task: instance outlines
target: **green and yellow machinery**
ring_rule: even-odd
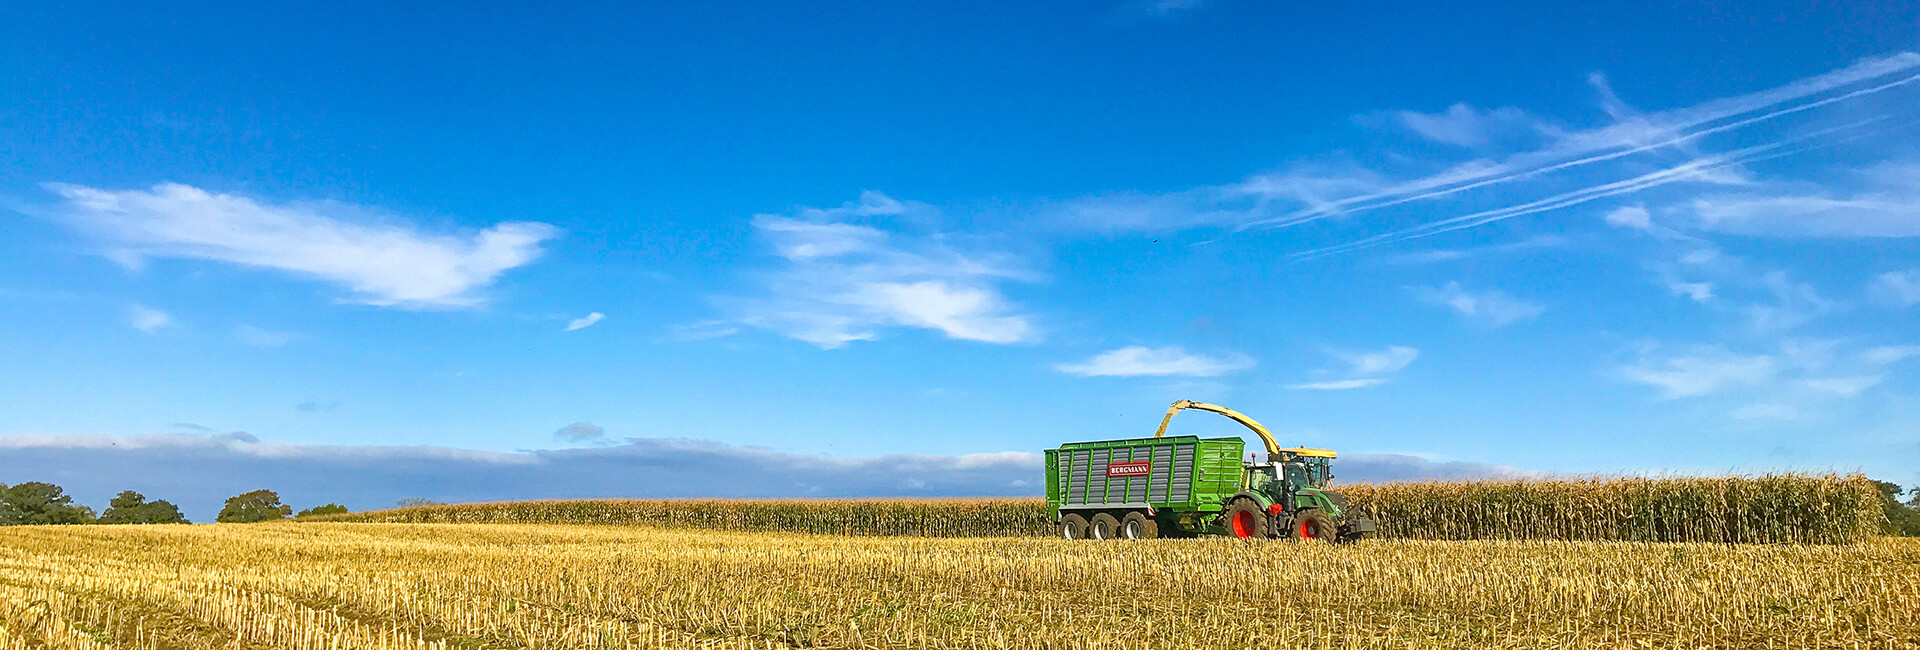
[[[1375,531],[1375,522],[1360,508],[1350,507],[1340,495],[1327,488],[1335,452],[1323,449],[1280,447],[1269,430],[1247,416],[1218,405],[1182,400],[1172,404],[1152,438],[1068,443],[1045,452],[1048,503],[1062,536],[1069,539],[1137,539],[1219,533],[1242,538],[1289,538],[1307,541],[1354,541]],[[1245,443],[1241,438],[1206,438],[1164,435],[1175,414],[1190,409],[1219,413],[1247,427],[1262,439],[1268,453],[1265,462],[1242,461]]]

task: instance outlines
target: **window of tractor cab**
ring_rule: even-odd
[[[1284,465],[1286,482],[1289,488],[1294,489],[1310,486],[1309,474],[1303,465],[1296,463],[1288,463]]]

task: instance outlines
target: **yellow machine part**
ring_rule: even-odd
[[[1170,406],[1153,437],[1163,437],[1172,418],[1180,411],[1190,409],[1212,412],[1228,417],[1255,432],[1262,440],[1269,454],[1269,460],[1279,460],[1284,455],[1289,454],[1306,457],[1335,458],[1336,454],[1331,450],[1300,447],[1285,449],[1280,448],[1276,440],[1268,429],[1253,419],[1224,406],[1198,402],[1183,399],[1175,402]]]

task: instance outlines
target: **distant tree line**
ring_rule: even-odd
[[[0,482],[0,525],[123,524],[151,524],[190,523],[175,504],[164,500],[149,501],[141,493],[129,490],[121,492],[110,501],[105,511],[96,515],[92,508],[76,503],[60,486],[42,482],[28,482],[10,486]],[[229,498],[216,518],[218,523],[248,523],[283,519],[294,515],[292,508],[281,503],[278,494],[270,490],[256,490]],[[349,512],[344,506],[330,503],[300,511],[301,517]]]
[[[1909,499],[1902,503],[1899,498],[1902,492],[1900,485],[1883,481],[1875,481],[1882,494],[1882,504],[1887,516],[1889,533],[1904,536],[1920,536],[1920,485],[1907,492]]]

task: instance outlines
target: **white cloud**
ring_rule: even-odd
[[[1735,419],[1750,421],[1761,420],[1775,420],[1779,421],[1794,420],[1800,417],[1800,409],[1788,404],[1763,403],[1744,406],[1735,409],[1728,414]]]
[[[1659,388],[1666,398],[1694,397],[1711,393],[1728,387],[1757,385],[1773,378],[1779,369],[1775,358],[1768,355],[1739,356],[1731,353],[1722,348],[1706,348],[1691,354],[1672,356],[1656,359],[1645,354],[1638,362],[1620,369],[1621,374],[1629,380]]]
[[[174,324],[172,317],[167,312],[138,305],[134,305],[129,309],[130,325],[134,328],[146,333],[151,334]]]
[[[1395,345],[1377,352],[1352,355],[1343,355],[1352,365],[1354,374],[1371,375],[1397,373],[1419,357],[1419,351],[1413,347]]]
[[[594,325],[600,322],[605,318],[605,314],[595,311],[583,317],[571,320],[566,327],[564,331],[574,331],[586,328]]]
[[[605,439],[606,435],[603,428],[587,422],[576,422],[565,426],[555,431],[554,439],[565,442],[591,442]]]
[[[1920,354],[1920,346],[1885,346],[1858,351],[1846,350],[1840,340],[1787,339],[1780,342],[1776,351],[1766,354],[1739,354],[1720,346],[1699,346],[1674,352],[1651,345],[1641,347],[1636,362],[1616,369],[1621,377],[1661,389],[1663,398],[1693,398],[1713,394],[1754,402],[1753,410],[1735,414],[1743,419],[1780,419],[1778,405],[1795,407],[1794,418],[1798,418],[1814,406],[1837,399],[1852,399],[1883,383],[1885,366]]]
[[[1136,6],[1147,13],[1161,15],[1172,14],[1195,9],[1203,5],[1206,0],[1141,0]]]
[[[1714,286],[1711,282],[1698,282],[1668,281],[1668,289],[1673,295],[1686,297],[1696,302],[1705,303],[1711,300],[1714,296],[1713,290]]]
[[[1518,138],[1531,138],[1540,136],[1542,132],[1552,133],[1556,131],[1518,108],[1504,107],[1483,111],[1463,103],[1456,103],[1445,112],[1433,114],[1412,111],[1395,111],[1391,113],[1393,120],[1406,129],[1429,140],[1469,148],[1480,149]]]
[[[1861,358],[1868,363],[1878,366],[1883,366],[1898,362],[1911,357],[1920,356],[1920,345],[1905,345],[1901,346],[1885,346],[1872,348],[1862,353]]]
[[[530,222],[502,223],[469,235],[433,234],[399,224],[361,208],[334,203],[264,204],[241,196],[211,193],[187,185],[164,183],[147,190],[114,191],[69,184],[49,184],[45,187],[63,197],[62,217],[99,240],[110,257],[135,267],[152,257],[203,259],[277,270],[338,283],[353,291],[357,300],[368,304],[422,307],[470,306],[484,300],[479,292],[507,270],[530,263],[541,254],[540,244],[559,233],[552,225]]]
[[[1820,391],[1842,396],[1853,396],[1880,383],[1883,377],[1876,375],[1868,376],[1811,378],[1802,380],[1802,384],[1809,388]]]
[[[1750,303],[1743,310],[1751,328],[1761,333],[1776,333],[1796,328],[1834,310],[1836,305],[1823,297],[1812,284],[1792,281],[1785,272],[1773,271],[1762,275],[1762,283],[1772,297],[1771,301]]]
[[[1344,390],[1364,388],[1379,385],[1386,382],[1386,378],[1369,378],[1290,384],[1287,388],[1297,390]]]
[[[851,342],[877,340],[886,328],[900,327],[936,330],[949,338],[1003,344],[1037,340],[1039,330],[1005,298],[998,287],[1002,282],[1033,279],[1010,256],[989,252],[964,252],[941,234],[912,237],[851,221],[862,218],[925,215],[925,206],[903,203],[876,192],[865,192],[859,201],[836,208],[802,210],[796,217],[758,215],[752,225],[785,261],[786,265],[763,275],[765,295],[751,298],[722,298],[717,300],[736,313],[730,321],[766,329],[825,348],[839,348]]]
[[[235,327],[234,336],[241,344],[257,347],[277,347],[285,345],[299,338],[298,334],[290,332],[269,331],[252,325],[244,324]]]
[[[1881,273],[1869,288],[1869,293],[1883,302],[1904,307],[1920,304],[1920,270]]]
[[[1692,201],[1689,207],[1703,229],[1748,235],[1782,237],[1865,238],[1920,237],[1920,162],[1902,162],[1874,167],[1859,174],[1859,190],[1850,193],[1817,187],[1798,193],[1738,194],[1701,197]]]
[[[1465,290],[1458,282],[1450,282],[1443,287],[1437,288],[1424,287],[1416,289],[1416,293],[1425,301],[1447,307],[1472,320],[1493,327],[1503,326],[1518,321],[1536,317],[1545,311],[1544,306],[1515,298],[1496,289],[1478,293]]]
[[[1607,213],[1604,218],[1608,224],[1642,231],[1649,230],[1652,226],[1650,213],[1644,207],[1634,206],[1623,206]]]
[[[1194,376],[1199,377],[1216,376],[1251,368],[1256,364],[1251,358],[1236,353],[1220,356],[1191,355],[1179,347],[1150,348],[1142,346],[1129,346],[1105,352],[1080,363],[1059,365],[1055,368],[1062,372],[1085,377],[1100,376]]]
[[[1333,353],[1349,364],[1347,379],[1318,381],[1290,384],[1286,388],[1296,390],[1347,390],[1371,387],[1386,383],[1391,375],[1399,372],[1419,357],[1419,351],[1413,347],[1394,345],[1379,351],[1353,354],[1345,353]]]

